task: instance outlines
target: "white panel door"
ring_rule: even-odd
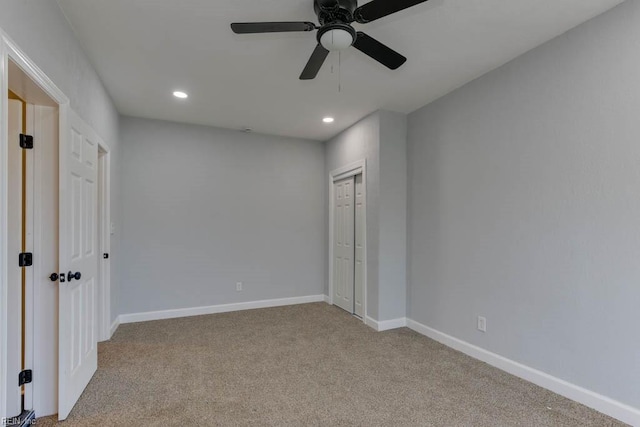
[[[8,251],[7,296],[9,301],[7,314],[8,322],[7,348],[6,403],[7,416],[12,417],[21,414],[21,390],[18,384],[18,375],[21,370],[21,340],[22,324],[21,320],[22,302],[22,269],[18,264],[19,253],[22,252],[22,150],[19,145],[19,138],[22,128],[22,102],[15,100],[9,100],[8,119],[9,142],[8,153]]]
[[[364,297],[365,275],[364,267],[365,265],[364,259],[365,253],[364,247],[365,225],[364,217],[365,213],[365,204],[363,174],[355,176],[355,251],[354,302],[355,308],[353,313],[362,318],[364,315],[364,308],[363,301]]]
[[[334,293],[333,300],[334,304],[342,308],[350,313],[354,313],[354,224],[355,220],[354,193],[354,176],[334,183],[334,233],[333,264],[333,285]]]
[[[60,140],[60,193],[59,208],[60,212],[59,251],[60,266],[67,279],[59,284],[59,420],[65,420],[76,402],[91,379],[97,368],[97,335],[96,331],[97,309],[96,287],[98,260],[97,243],[98,224],[97,219],[97,179],[98,139],[94,132],[74,113],[69,111],[68,121],[69,127],[67,134]]]
[[[58,231],[59,223],[59,169],[59,146],[58,109],[53,107],[34,106],[34,136],[37,141],[33,150],[35,159],[34,176],[34,213],[34,252],[39,255],[34,259],[33,307],[33,344],[31,351],[27,351],[27,360],[33,360],[32,364],[37,380],[32,383],[33,406],[26,406],[35,410],[38,417],[53,415],[58,413],[58,309],[59,283],[50,281],[49,275],[54,272],[60,272],[58,257],[59,251]]]

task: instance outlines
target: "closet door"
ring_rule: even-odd
[[[354,193],[355,181],[354,176],[334,183],[334,225],[333,270],[333,288],[334,292],[333,299],[334,304],[342,308],[350,313],[354,313],[354,277],[355,235],[355,208]]]
[[[365,240],[365,201],[363,175],[359,174],[355,178],[355,249],[354,300],[354,314],[362,318],[364,317],[364,301],[365,273],[364,269],[365,265],[365,250],[364,246]]]
[[[65,281],[60,283],[59,302],[59,420],[65,420],[97,369],[97,303],[96,288],[98,259],[97,236],[98,229],[97,202],[98,137],[77,115],[69,111],[68,120],[69,132],[60,139],[60,217],[59,250],[61,274],[65,276]]]

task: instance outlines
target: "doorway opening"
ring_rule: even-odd
[[[7,147],[8,176],[7,181],[7,232],[8,250],[7,265],[6,370],[7,374],[3,384],[5,412],[12,422],[23,423],[34,417],[33,409],[37,404],[46,410],[56,406],[56,383],[47,389],[40,386],[46,386],[51,378],[57,378],[57,288],[47,277],[58,270],[57,249],[58,209],[58,131],[59,105],[13,61],[8,60],[7,117],[8,140]],[[38,383],[33,382],[33,372],[38,374]]]
[[[19,305],[12,308],[12,321],[11,334],[14,345],[10,350],[10,360],[13,366],[19,366],[21,373],[26,371],[26,353],[25,349],[26,337],[26,296],[27,284],[26,269],[21,267],[31,262],[27,257],[28,251],[27,236],[27,175],[32,167],[31,156],[27,156],[27,151],[16,145],[9,147],[9,167],[8,171],[9,183],[8,193],[9,197],[9,249],[20,254],[18,266],[9,269],[8,273],[10,286],[9,291],[12,296],[19,297],[20,301]],[[27,102],[13,91],[8,90],[8,131],[10,139],[24,141],[23,135],[27,133]],[[18,384],[20,394],[19,413],[17,399],[12,400],[15,415],[22,415],[25,411],[26,385],[21,380]],[[19,339],[20,347],[15,346]]]
[[[329,291],[329,302],[366,321],[366,274],[366,177],[365,162],[361,161],[334,171],[330,174],[330,200]]]

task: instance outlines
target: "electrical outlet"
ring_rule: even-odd
[[[236,289],[239,293],[240,292],[243,290],[243,283],[241,282],[237,282],[236,285]]]
[[[486,332],[487,330],[487,321],[485,317],[479,316],[478,315],[477,322],[477,329],[482,332]]]

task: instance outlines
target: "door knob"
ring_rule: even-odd
[[[59,275],[56,273],[52,273],[49,277],[49,279],[53,282],[57,281],[59,279]]]
[[[78,280],[82,279],[81,278],[81,274],[80,272],[72,273],[70,270],[67,275],[68,280],[70,283],[73,279]]]

